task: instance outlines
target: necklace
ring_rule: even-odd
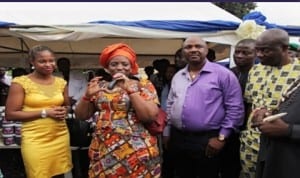
[[[197,76],[194,74],[192,74],[190,73],[191,78],[193,79]]]
[[[190,76],[193,81],[199,74],[199,71],[195,72],[189,71]]]

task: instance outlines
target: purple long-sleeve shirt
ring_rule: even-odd
[[[223,134],[228,137],[232,130],[238,130],[238,127],[243,124],[244,108],[241,88],[237,79],[231,71],[220,65],[210,62],[207,60],[201,71],[194,81],[191,80],[188,70],[188,66],[177,72],[173,78],[170,91],[168,97],[167,104],[168,124],[164,132],[164,136],[168,136],[170,131],[170,126],[183,130],[195,131],[220,130],[219,134]]]

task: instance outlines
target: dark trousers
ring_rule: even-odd
[[[26,178],[26,176],[23,159],[22,160],[21,150],[19,149],[0,149],[0,168],[4,177],[5,178]]]
[[[220,177],[223,178],[239,178],[240,173],[241,169],[240,156],[240,145],[239,134],[237,133],[233,133],[226,141],[226,143],[224,147],[221,152],[221,164]]]
[[[175,174],[174,175],[175,171],[174,164],[172,160],[172,155],[171,155],[169,150],[165,149],[164,148],[163,146],[162,160],[163,159],[162,165],[162,169],[160,170],[162,170],[161,174],[162,178],[174,178]]]
[[[88,149],[77,149],[72,151],[72,159],[73,167],[72,172],[73,178],[88,178],[89,160],[88,153]]]
[[[205,154],[206,147],[208,143],[209,138],[217,136],[219,131],[215,130],[211,131],[199,132],[195,132],[181,131],[175,128],[171,128],[171,133],[169,147],[170,157],[176,171],[176,176],[183,178],[218,178],[220,165],[220,155],[217,155],[209,159]]]

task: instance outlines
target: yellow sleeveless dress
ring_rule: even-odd
[[[26,121],[22,123],[22,131],[21,135],[22,137],[21,150],[26,172],[28,178],[49,178],[53,176],[65,173],[71,170],[72,166],[70,145],[68,128],[65,121],[60,121],[50,118],[37,118],[31,121]],[[50,85],[42,85],[34,82],[27,76],[15,77],[12,82],[20,84],[24,88],[25,94],[24,102],[22,110],[25,111],[29,111],[46,109],[55,106],[61,106],[64,100],[63,95],[64,87],[66,86],[66,82],[62,78],[55,77],[55,82]]]

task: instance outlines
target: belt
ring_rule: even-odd
[[[215,130],[199,131],[194,131],[186,130],[178,129],[174,127],[171,127],[171,134],[173,131],[176,135],[176,133],[181,135],[188,136],[207,136],[211,137],[216,136],[219,134],[219,130]]]

